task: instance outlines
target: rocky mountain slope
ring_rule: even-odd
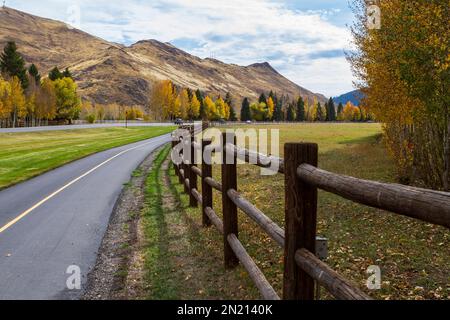
[[[313,93],[299,86],[282,76],[267,63],[260,63],[247,66],[228,64],[212,59],[202,59],[187,53],[169,44],[153,40],[140,41],[128,47],[107,41],[73,28],[64,23],[35,16],[9,8],[0,8],[0,50],[10,40],[15,41],[28,63],[35,63],[43,75],[55,66],[62,68],[69,67],[74,75],[79,85],[81,96],[99,103],[110,103],[115,102],[126,105],[146,105],[152,82],[162,79],[170,79],[177,85],[202,90],[210,94],[224,94],[229,91],[239,100],[246,96],[254,100],[263,92],[275,91],[279,94],[287,94],[293,98],[300,94],[312,100],[315,95],[321,103],[327,101],[323,95]]]

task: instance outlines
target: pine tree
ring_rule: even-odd
[[[40,84],[41,76],[37,68],[33,63],[29,68],[28,71],[29,75],[34,78],[35,82],[38,84]]]
[[[287,115],[287,121],[291,121],[289,122],[295,121],[296,116],[295,113],[295,109],[294,105],[295,105],[294,103],[290,103],[288,108]]]
[[[317,120],[319,121],[323,121],[325,118],[323,113],[323,109],[320,103],[321,102],[318,102],[317,107]]]
[[[50,80],[54,81],[58,79],[62,79],[63,78],[63,74],[60,71],[58,67],[55,67],[50,71],[48,76]]]
[[[300,121],[299,122],[305,121],[305,105],[302,97],[299,97],[297,102],[296,115],[296,121]]]
[[[343,120],[343,113],[344,107],[341,101],[338,106],[337,113],[337,120]]]
[[[11,78],[14,77],[18,77],[24,90],[28,87],[28,78],[26,72],[25,64],[24,60],[18,51],[15,42],[9,41],[5,47],[3,52],[0,56],[0,71],[4,74]]]
[[[334,101],[332,98],[330,98],[327,104],[327,121],[336,121],[336,111]]]
[[[204,101],[204,97],[202,93],[198,88],[195,93],[196,96],[198,101],[200,102],[200,118],[204,120],[206,120],[207,119],[205,110]]]
[[[250,105],[248,98],[244,98],[244,99],[242,103],[241,114],[241,121],[247,121],[251,120],[251,116]]]
[[[322,108],[322,112],[323,111],[326,113],[323,116],[323,120],[325,121],[329,121],[328,119],[329,115],[328,108],[329,108],[328,106],[328,102],[329,101],[325,102],[324,108]]]
[[[260,102],[258,103],[265,103],[267,106],[267,99],[264,93],[263,92],[260,96],[258,101]]]
[[[69,72],[69,68],[66,68],[62,74],[62,77],[69,78],[73,79],[73,77],[70,71]]]
[[[281,99],[275,99],[277,100],[275,106],[274,114],[273,116],[273,120],[278,122],[283,121],[283,116],[282,103]]]
[[[236,112],[233,106],[232,108],[230,105],[230,114],[229,121],[235,121],[239,120],[237,118]]]

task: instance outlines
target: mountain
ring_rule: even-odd
[[[341,103],[344,105],[348,102],[350,101],[353,105],[358,106],[359,106],[360,103],[364,96],[364,94],[359,90],[355,90],[350,92],[349,92],[337,97],[333,98],[335,104],[337,104]]]
[[[285,78],[267,63],[258,63],[247,66],[230,65],[214,59],[202,59],[187,53],[168,43],[162,43],[156,40],[144,40],[129,46],[112,43],[71,27],[64,23],[32,15],[6,7],[0,9],[0,50],[9,41],[15,41],[26,62],[36,64],[42,74],[47,74],[50,69],[57,65],[60,69],[69,67],[79,87],[82,97],[99,103],[110,103],[114,102],[125,105],[146,105],[151,85],[155,80],[170,79],[177,85],[201,90],[209,94],[224,95],[229,91],[237,99],[236,106],[240,106],[240,100],[244,97],[255,99],[263,92],[275,91],[279,94],[286,94],[293,98],[300,95],[307,97],[311,100],[315,97],[322,102],[326,102],[326,97],[307,90]]]

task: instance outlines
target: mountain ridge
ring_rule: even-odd
[[[345,105],[347,102],[351,102],[353,105],[358,106],[360,105],[361,101],[364,97],[364,95],[361,91],[357,89],[333,98],[333,99],[336,105],[337,104],[341,103]]]
[[[225,63],[221,61],[208,58],[202,59],[178,48],[169,43],[164,43],[154,39],[141,40],[128,46],[107,41],[80,30],[70,27],[66,23],[33,15],[6,7],[0,9],[0,49],[9,41],[16,42],[27,63],[35,63],[43,75],[55,66],[70,68],[79,86],[80,93],[83,98],[99,103],[117,103],[125,105],[146,105],[152,83],[158,80],[170,79],[175,85],[200,90],[212,95],[225,95],[228,91],[236,98],[235,105],[240,107],[240,101],[244,96],[254,100],[263,92],[267,93],[272,90],[280,95],[288,95],[292,100],[301,94],[311,100],[315,97],[322,102],[326,102],[326,97],[312,92],[294,83],[283,76],[267,62],[253,64],[246,66]]]

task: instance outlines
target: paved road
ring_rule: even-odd
[[[122,189],[124,183],[128,182],[133,171],[153,150],[170,140],[170,134],[102,152],[77,161],[0,192],[0,299],[78,299],[81,295],[83,290],[67,290],[66,285],[67,278],[71,275],[65,273],[70,265],[78,265],[81,270],[83,287],[85,284],[87,275],[95,263],[97,253],[115,203]]]
[[[125,127],[125,123],[108,123],[106,124],[94,124],[72,125],[52,126],[32,127],[10,128],[0,128],[0,133],[7,133],[28,132],[51,131],[66,130],[87,129],[98,128]],[[129,123],[128,126],[131,127],[142,127],[163,126],[171,126],[175,124],[171,123]]]

